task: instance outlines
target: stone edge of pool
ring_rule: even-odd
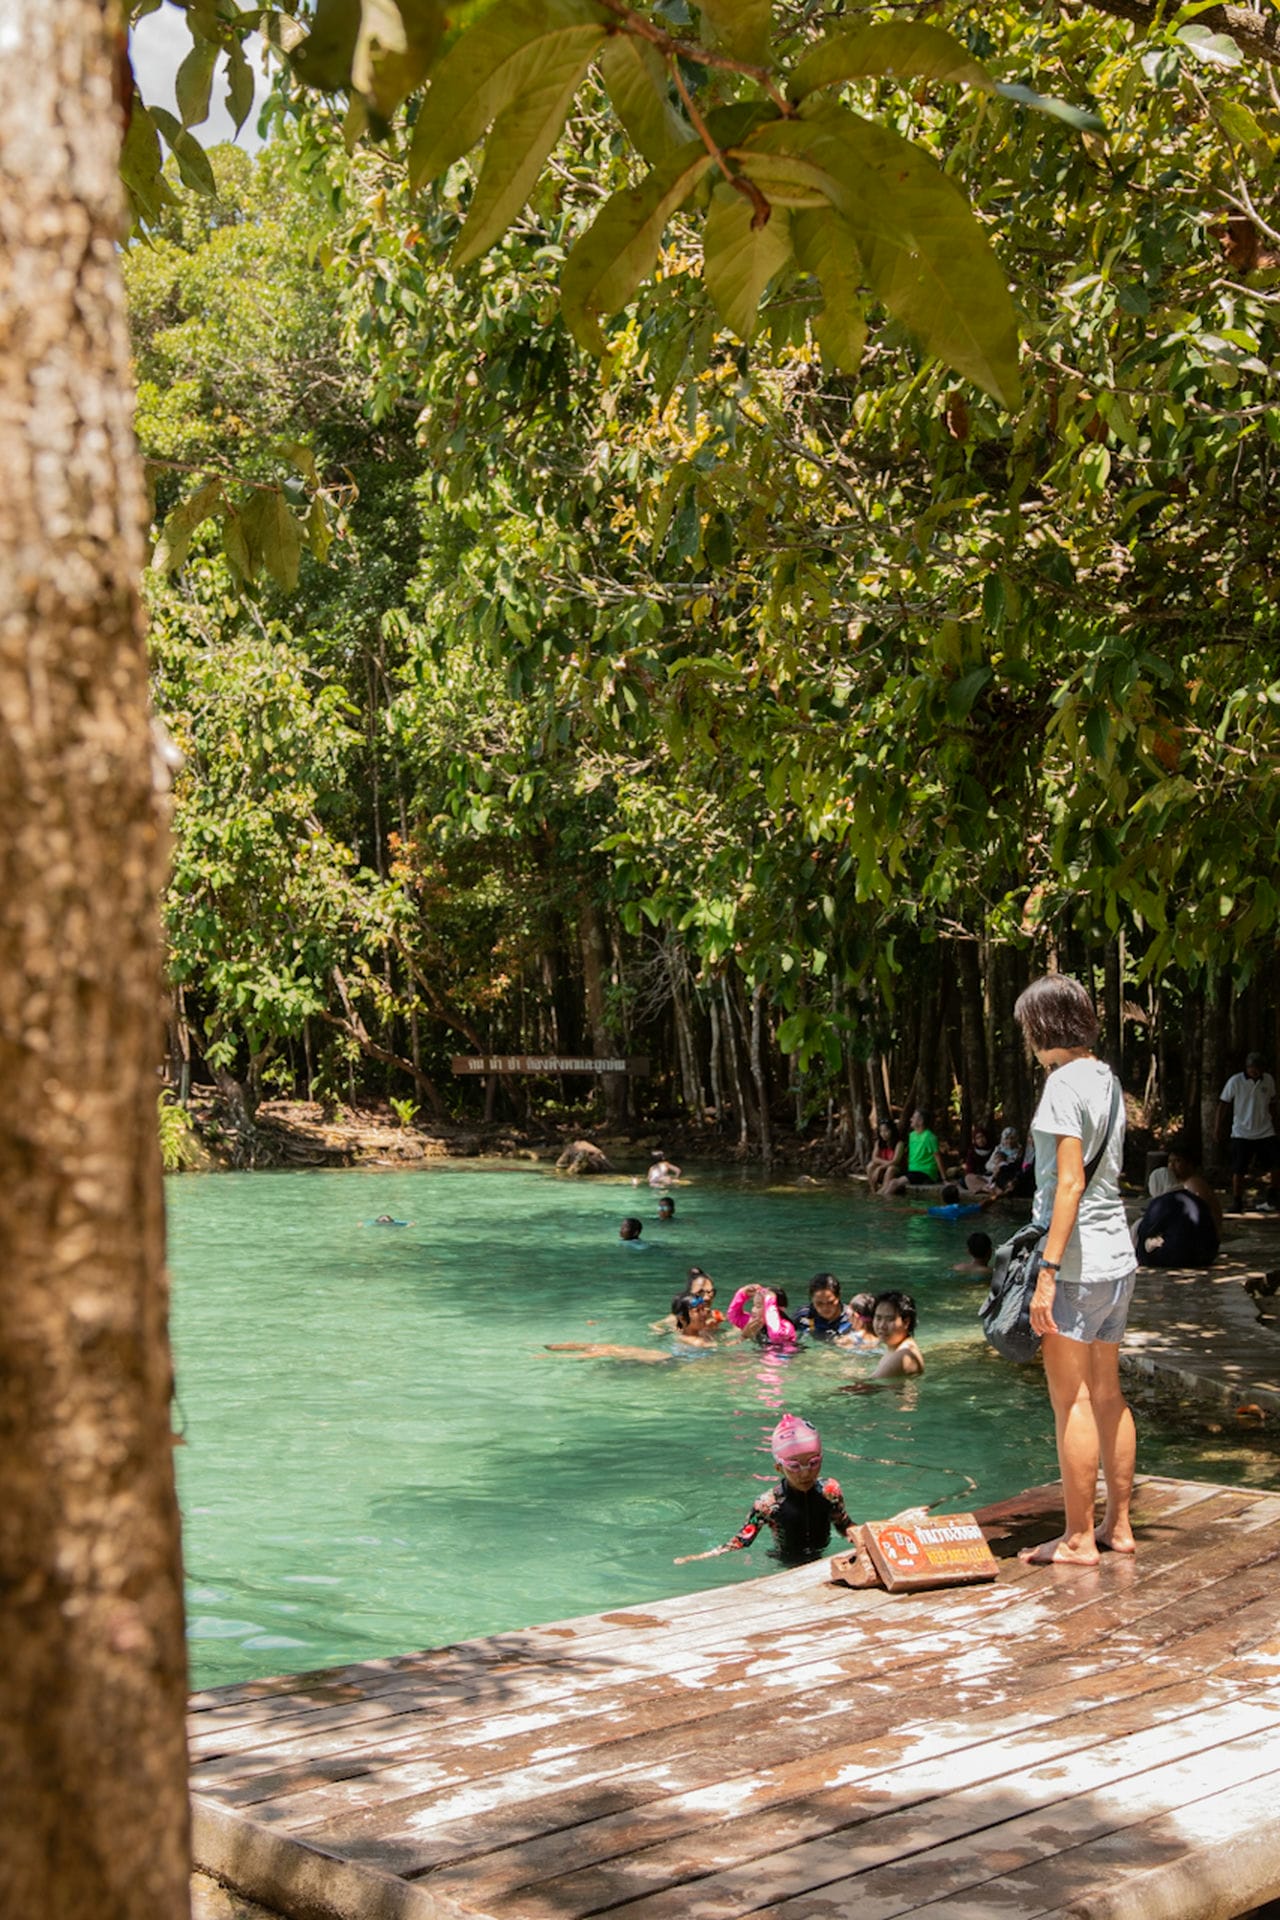
[[[487,1916],[381,1870],[359,1864],[276,1831],[245,1816],[191,1796],[193,1868],[237,1894],[291,1920],[487,1920]]]

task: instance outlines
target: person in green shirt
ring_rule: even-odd
[[[908,1187],[945,1183],[946,1175],[941,1158],[937,1136],[931,1129],[931,1114],[918,1108],[912,1113],[907,1144],[907,1166],[905,1172],[885,1180],[881,1188],[882,1197],[886,1197],[906,1191]]]

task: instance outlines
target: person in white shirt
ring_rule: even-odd
[[[1234,1212],[1243,1211],[1245,1177],[1252,1165],[1269,1174],[1269,1192],[1259,1204],[1263,1211],[1280,1211],[1280,1144],[1276,1136],[1276,1082],[1265,1070],[1262,1054],[1252,1050],[1247,1056],[1244,1070],[1229,1077],[1220,1097],[1220,1114],[1223,1124],[1230,1118],[1230,1156]]]
[[[1129,1555],[1136,1549],[1129,1512],[1136,1457],[1135,1424],[1120,1385],[1118,1358],[1135,1281],[1136,1261],[1119,1187],[1125,1128],[1124,1099],[1114,1100],[1115,1075],[1093,1053],[1099,1026],[1087,990],[1070,976],[1050,975],[1034,981],[1013,1009],[1025,1040],[1048,1077],[1032,1122],[1036,1186],[1032,1222],[1047,1229],[1031,1307],[1031,1329],[1042,1337],[1044,1365],[1053,1411],[1065,1511],[1062,1535],[1021,1555],[1032,1564],[1097,1564],[1101,1549]],[[1106,1509],[1101,1523],[1094,1525],[1098,1464],[1106,1484]]]

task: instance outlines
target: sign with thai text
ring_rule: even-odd
[[[907,1591],[996,1579],[999,1567],[972,1513],[863,1523],[860,1536],[884,1586],[890,1591]]]
[[[636,1077],[648,1077],[649,1061],[647,1057],[613,1057],[492,1055],[488,1056],[455,1056],[451,1063],[453,1075],[528,1074],[626,1074]]]

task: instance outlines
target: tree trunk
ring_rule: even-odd
[[[750,1064],[757,1095],[759,1114],[759,1133],[762,1167],[766,1173],[772,1167],[773,1145],[768,1086],[763,1037],[764,1021],[764,987],[757,984],[752,993],[750,1036]]]
[[[960,1021],[962,1120],[966,1137],[973,1124],[986,1124],[990,1118],[989,1072],[986,1048],[986,1020],[978,942],[962,939],[955,944]]]
[[[114,46],[101,0],[48,0],[5,9],[0,85],[0,258],[0,465],[7,494],[0,529],[0,794],[5,830],[0,846],[0,1085],[0,1703],[0,1912],[49,1920],[172,1920],[188,1911],[188,1837],[180,1548],[169,1429],[170,1382],[156,1101],[162,1000],[158,914],[165,836],[154,786],[138,578],[143,559],[144,490],[130,423],[129,354],[117,255],[121,223]]]
[[[1216,1170],[1223,1158],[1218,1138],[1220,1092],[1226,1081],[1226,1044],[1228,1032],[1228,991],[1226,979],[1215,969],[1211,969],[1205,983],[1201,1029],[1200,1062],[1200,1117],[1202,1154],[1206,1170]]]
[[[1103,952],[1103,1022],[1105,1055],[1115,1072],[1123,1078],[1123,974],[1121,945],[1118,936],[1106,940]]]
[[[594,1057],[601,1058],[616,1054],[619,1046],[607,1020],[605,985],[607,966],[605,927],[594,902],[585,899],[580,907],[579,934],[584,976],[584,994]],[[626,1077],[619,1074],[603,1074],[596,1077],[604,1097],[606,1121],[613,1128],[623,1123],[626,1110]]]

